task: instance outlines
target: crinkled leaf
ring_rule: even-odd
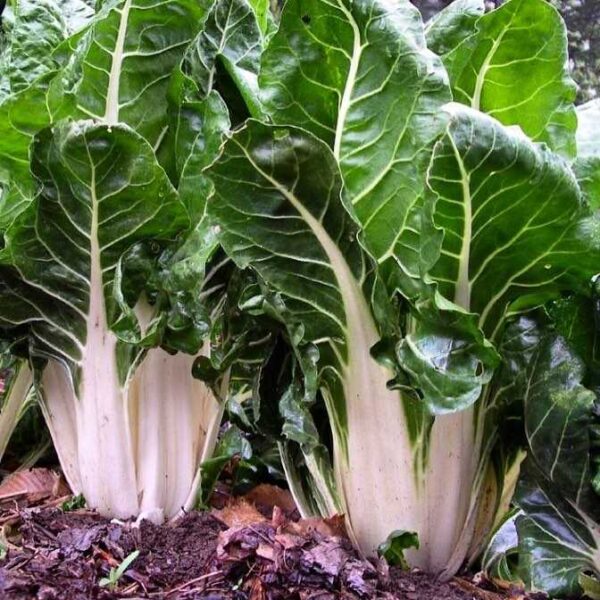
[[[386,279],[394,275],[391,287],[397,287],[406,271],[418,279],[420,215],[419,203],[423,192],[424,173],[433,141],[440,132],[444,121],[441,108],[450,98],[445,72],[438,58],[426,48],[422,22],[418,10],[405,0],[393,3],[366,1],[350,2],[339,0],[330,3],[314,0],[307,2],[290,2],[284,7],[280,27],[264,53],[260,81],[264,102],[275,122],[299,125],[318,136],[331,146],[344,178],[347,200],[351,203],[362,226],[362,240],[379,262],[386,263]]]
[[[561,289],[587,289],[586,283],[600,265],[598,226],[585,207],[576,181],[567,163],[541,146],[534,144],[518,133],[505,128],[494,119],[468,108],[453,104],[447,108],[453,115],[446,135],[437,143],[427,180],[433,193],[431,208],[441,241],[441,254],[430,272],[443,295],[465,309],[478,314],[481,328],[489,337],[501,332],[508,305],[518,300],[520,310]]]
[[[227,91],[222,88],[227,83],[218,80],[218,68],[224,69],[231,79],[245,103],[249,114],[257,118],[263,115],[258,96],[258,73],[263,41],[263,36],[253,8],[246,0],[217,0],[213,5],[205,20],[203,28],[186,52],[181,70],[198,86],[201,98],[206,97],[214,88],[219,89],[227,97]]]
[[[187,46],[196,34],[205,15],[205,8],[195,0],[119,0],[104,3],[77,47],[65,71],[66,86],[71,89],[76,98],[78,116],[106,121],[112,124],[124,122],[140,133],[153,145],[159,141],[166,125],[167,99],[166,94],[171,73],[182,57]]]
[[[516,493],[516,502],[523,513],[516,521],[521,555],[519,568],[524,579],[529,585],[558,597],[574,594],[579,591],[578,577],[583,569],[597,571],[600,567],[600,537],[598,533],[599,503],[592,486],[591,461],[594,441],[595,395],[581,384],[585,375],[585,366],[563,338],[547,325],[543,326],[529,317],[522,317],[507,331],[522,337],[522,344],[526,351],[512,356],[514,378],[509,393],[515,401],[522,403],[528,455]]]
[[[486,14],[477,21],[474,33],[443,57],[451,82],[455,100],[492,115],[506,125],[518,125],[533,140],[546,142],[552,149],[567,156],[574,156],[576,152],[575,138],[576,120],[574,105],[576,86],[569,74],[566,27],[557,10],[547,0],[508,0],[497,9]]]

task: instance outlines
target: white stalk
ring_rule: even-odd
[[[125,55],[125,40],[127,31],[129,15],[131,8],[132,0],[125,0],[123,6],[120,10],[120,19],[116,42],[112,54],[112,59],[107,92],[104,120],[108,125],[114,125],[119,122],[120,102],[120,80],[123,62]]]
[[[420,535],[421,549],[419,553],[421,566],[431,572],[453,575],[465,560],[475,525],[474,518],[475,514],[472,500],[479,456],[476,439],[474,410],[472,407],[457,413],[436,417],[429,437],[430,451],[429,458],[424,477],[424,495],[426,510],[424,533]]]
[[[29,393],[33,384],[33,375],[26,361],[22,359],[16,367],[9,389],[5,393],[5,397],[0,414],[0,461],[3,456],[11,436],[19,420],[22,408],[26,402]]]
[[[95,174],[92,170],[91,193],[90,262],[90,302],[86,321],[87,337],[80,366],[81,379],[76,407],[80,472],[83,492],[89,505],[107,516],[126,518],[138,514],[137,484],[132,442],[129,426],[127,399],[127,389],[122,386],[119,379],[116,354],[117,338],[109,329],[107,321],[98,235],[98,200],[96,196]]]
[[[64,365],[55,360],[50,360],[42,373],[41,382],[41,400],[40,405],[65,477],[73,493],[78,494],[82,492],[78,452],[78,435],[75,418],[77,400],[73,387],[70,375]]]
[[[179,518],[196,507],[199,492],[202,480],[202,471],[201,467],[202,463],[211,457],[214,451],[217,441],[219,429],[223,414],[225,405],[225,399],[229,388],[230,374],[228,369],[222,379],[219,391],[220,398],[216,398],[214,394],[208,387],[203,385],[201,389],[206,403],[210,406],[210,410],[204,412],[205,433],[202,445],[196,463],[195,475],[187,496],[183,505],[177,515]],[[207,356],[210,350],[207,343],[202,351]]]
[[[191,372],[195,357],[183,354],[171,355],[158,348],[150,350],[135,375],[130,388],[130,393],[136,396],[139,419],[136,461],[138,466],[138,486],[141,502],[141,516],[149,516],[155,520],[174,517],[185,504],[192,488],[198,467],[216,419],[220,421],[221,407],[208,387],[202,382],[193,378]]]

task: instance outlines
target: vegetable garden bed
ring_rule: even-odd
[[[49,579],[54,572],[93,593],[127,583],[129,594],[199,594],[257,598],[326,592],[367,597],[390,594],[487,595],[456,574],[478,572],[501,589],[524,589],[558,598],[600,597],[600,100],[576,106],[577,86],[569,69],[567,31],[560,14],[549,0],[456,0],[426,22],[410,0],[10,0],[1,3],[0,42],[0,455],[25,470],[52,447],[69,488],[93,513],[23,512],[14,517],[22,523],[23,543],[5,558],[6,589],[52,596]],[[275,508],[266,520],[250,507],[224,507],[225,530],[206,514],[215,488],[226,476],[236,497],[263,482],[288,488],[301,522]],[[189,546],[167,564],[183,537]],[[234,529],[246,509],[254,520]]]
[[[21,509],[3,508],[0,517],[5,532],[19,532],[9,553],[0,563],[0,592],[5,600],[74,600],[130,598],[160,598],[178,600],[299,599],[344,600],[542,600],[544,595],[527,595],[515,587],[502,590],[484,578],[476,585],[471,578],[459,577],[448,583],[441,583],[425,573],[388,567],[383,561],[365,561],[359,558],[344,533],[342,521],[298,520],[291,497],[283,497],[286,508],[269,506],[275,498],[282,499],[282,493],[266,487],[244,499],[231,499],[213,512],[192,512],[177,524],[158,526],[146,521],[137,526],[130,523],[115,523],[83,508],[65,512],[59,508],[24,508],[26,498],[21,497]],[[136,556],[114,583],[108,583],[109,575],[130,556]]]

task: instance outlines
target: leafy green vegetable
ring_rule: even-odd
[[[385,558],[388,564],[400,566],[406,570],[410,567],[404,557],[404,550],[413,547],[418,549],[419,543],[417,534],[413,532],[399,531],[394,531],[383,544],[381,544],[378,550],[379,554]]]
[[[433,49],[442,56],[449,75],[455,100],[492,115],[506,125],[518,125],[533,140],[546,142],[552,149],[567,156],[576,155],[575,139],[576,121],[574,106],[576,87],[569,74],[568,65],[566,28],[557,10],[545,0],[510,0],[476,20],[472,16],[478,7],[473,2],[453,3],[436,19],[429,32],[428,41]]]
[[[23,384],[9,391],[2,416],[8,438],[18,406],[34,384],[64,472],[75,494],[82,493],[90,507],[115,517],[145,516],[159,522],[193,506],[201,481],[200,465],[213,451],[228,389],[229,373],[224,374],[219,396],[191,375],[195,359],[211,351],[207,340],[227,303],[224,286],[206,287],[217,265],[210,264],[217,249],[213,228],[205,221],[204,206],[210,188],[200,170],[212,161],[229,124],[226,105],[216,90],[223,78],[214,72],[208,87],[196,71],[185,74],[182,67],[200,39],[209,37],[221,23],[211,22],[212,15],[232,13],[233,3],[222,0],[217,7],[188,0],[161,2],[122,0],[99,3],[96,11],[78,0],[57,4],[44,0],[43,6],[25,1],[17,5],[4,42],[8,51],[0,73],[7,96],[0,104],[0,129],[7,133],[0,145],[0,179],[4,196],[0,220],[5,242],[0,254],[0,331],[16,354],[26,357],[19,366]],[[263,39],[257,25],[253,35],[241,37],[259,50]],[[239,0],[234,5],[256,22],[251,8]],[[227,54],[231,42],[225,39],[218,46]],[[39,39],[27,37],[38,27]]]

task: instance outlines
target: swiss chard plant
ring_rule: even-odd
[[[266,0],[105,0],[13,0],[2,14],[0,78],[0,332],[13,369],[0,414],[0,447],[2,451],[28,398],[37,397],[71,488],[104,515],[170,518],[198,502],[203,462],[211,456],[225,405],[234,419],[262,433],[270,449],[276,438],[285,475],[303,515],[344,513],[350,536],[362,554],[403,550],[408,564],[448,577],[480,555],[493,531],[501,531],[487,551],[485,565],[513,578],[507,547],[518,556],[519,578],[558,595],[591,588],[598,573],[598,411],[591,279],[600,269],[598,104],[574,109],[575,85],[568,73],[565,26],[556,10],[545,0],[510,0],[486,13],[483,0],[457,0],[427,24],[408,0],[289,0],[275,16]],[[248,443],[231,430],[204,471],[209,489],[230,451],[249,457]],[[505,521],[514,496],[519,516]]]
[[[260,279],[264,312],[281,323],[295,363],[279,404],[284,418],[282,456],[290,485],[305,514],[344,512],[351,537],[365,554],[371,554],[394,532],[417,532],[421,546],[406,553],[410,564],[448,576],[479,553],[510,502],[523,456],[500,436],[513,402],[501,380],[502,342],[510,320],[568,290],[585,294],[600,262],[598,226],[570,163],[576,148],[575,87],[566,70],[566,31],[558,13],[543,0],[511,0],[497,10],[483,15],[483,2],[457,2],[426,26],[409,2],[287,2],[279,25],[263,55],[259,77],[260,96],[267,119],[252,120],[229,137],[218,160],[206,171],[215,186],[207,211],[220,230],[219,241],[240,268],[252,268]],[[326,407],[330,428],[326,434],[310,413],[320,401]]]
[[[226,303],[224,293],[228,283],[212,230],[206,223],[204,206],[209,187],[200,170],[212,160],[232,119],[244,118],[252,108],[253,74],[264,35],[254,9],[241,0],[203,4],[193,0],[152,1],[124,0],[98,3],[19,0],[9,4],[2,16],[2,62],[0,66],[0,221],[4,243],[0,255],[0,328],[12,354],[18,358],[0,418],[3,446],[32,387],[39,401],[63,469],[74,494],[83,493],[88,505],[112,517],[144,516],[159,521],[196,505],[201,477],[200,464],[212,454],[223,410],[222,399],[191,374],[195,360],[210,351],[208,337]],[[226,397],[229,378],[224,375],[220,392]]]
[[[527,457],[515,497],[518,513],[510,514],[496,533],[484,557],[484,568],[494,576],[526,582],[529,587],[543,590],[555,597],[575,596],[584,591],[589,598],[599,598],[600,560],[600,418],[598,324],[598,283],[596,278],[591,286],[592,297],[569,294],[520,319],[511,325],[506,343],[511,359],[506,362],[503,378],[513,399],[513,421],[522,423],[523,445],[527,450]],[[578,108],[577,155],[573,167],[584,195],[594,210],[598,210],[600,196],[597,183],[600,176],[599,149],[597,133],[600,122],[600,105],[594,101]]]

